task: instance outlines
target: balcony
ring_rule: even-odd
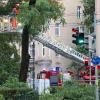
[[[22,27],[21,23],[18,22],[16,18],[17,17],[12,17],[8,15],[6,16],[0,16],[0,33],[22,33]]]

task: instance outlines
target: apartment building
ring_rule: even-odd
[[[61,43],[62,44],[67,45],[73,48],[76,46],[73,44],[72,43],[72,28],[78,28],[80,32],[84,31],[83,18],[83,8],[82,3],[81,1],[83,0],[72,0],[74,1],[68,0],[58,0],[61,4],[62,2],[65,8],[65,13],[64,18],[65,18],[67,23],[64,26],[57,21],[55,23],[53,22],[51,23],[49,28],[47,32],[45,33],[44,34],[49,37],[53,40],[57,40],[56,41]],[[44,69],[48,70],[49,69],[55,67],[61,67],[62,71],[64,72],[69,66],[72,61],[73,60],[64,57],[60,55],[56,52],[45,46],[41,43],[37,41],[35,41],[35,72],[37,73]],[[32,43],[34,42],[30,43],[30,52],[32,56]]]
[[[84,25],[83,8],[82,3],[81,1],[83,0],[72,0],[74,1],[66,0],[58,0],[59,2],[63,4],[65,8],[65,12],[64,17],[65,18],[67,23],[64,26],[57,21],[54,23],[55,22],[51,22],[50,26],[47,32],[45,33],[44,34],[53,40],[55,40],[59,43],[64,44],[66,47],[67,45],[73,48],[76,46],[73,44],[72,43],[72,28],[79,28],[79,31],[84,31]],[[56,52],[54,51],[56,50],[53,50],[47,47],[41,43],[40,42],[33,40],[31,43],[30,41],[29,48],[29,52],[31,56],[32,59],[33,57],[33,41],[34,41],[35,45],[35,70],[36,74],[42,70],[45,69],[47,70],[54,67],[61,67],[62,71],[64,72],[69,66],[72,61],[73,60],[64,57],[60,55]],[[30,67],[33,67],[33,63],[31,58],[30,61]],[[22,51],[20,50],[19,50],[20,52]]]

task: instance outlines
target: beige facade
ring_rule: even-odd
[[[72,0],[74,1],[68,0],[59,0],[59,2],[63,3],[63,4],[65,8],[65,14],[64,16],[66,20],[67,24],[66,23],[63,27],[59,22],[53,23],[53,21],[50,25],[50,29],[45,34],[50,37],[54,40],[56,40],[61,43],[65,45],[66,45],[70,46],[74,48],[76,46],[72,44],[72,28],[77,28],[77,27],[81,30],[79,31],[83,31],[83,27],[84,28],[82,25],[83,19],[83,9],[82,5],[81,0]],[[36,59],[35,70],[37,74],[40,70],[41,70],[45,68],[45,69],[49,69],[51,67],[58,66],[62,67],[62,69],[64,72],[66,68],[69,67],[69,63],[70,64],[72,60],[68,59],[64,57],[63,57],[55,52],[55,51],[48,48],[42,45],[40,42],[36,41],[35,42],[35,48],[36,46],[35,50],[36,54],[35,52],[35,61]]]
[[[100,41],[99,43],[100,39],[100,0],[95,0],[95,21],[96,19],[95,27],[96,41],[96,55],[100,57]]]

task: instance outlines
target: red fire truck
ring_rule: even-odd
[[[37,75],[37,79],[43,79],[43,78],[51,80],[50,81],[50,86],[62,86],[62,75],[61,71],[53,70],[48,70],[50,71],[42,70],[44,71],[39,71],[41,72]]]
[[[86,70],[80,71],[80,77],[82,77],[86,83],[89,83],[90,81],[90,76],[93,84],[95,81],[95,67],[93,66],[86,66],[85,69]],[[97,68],[99,72],[100,70],[100,66],[98,64]],[[90,67],[91,69],[91,77],[90,74]]]

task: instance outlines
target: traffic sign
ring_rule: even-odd
[[[98,56],[94,56],[91,61],[94,65],[98,65],[100,62],[100,58]]]

